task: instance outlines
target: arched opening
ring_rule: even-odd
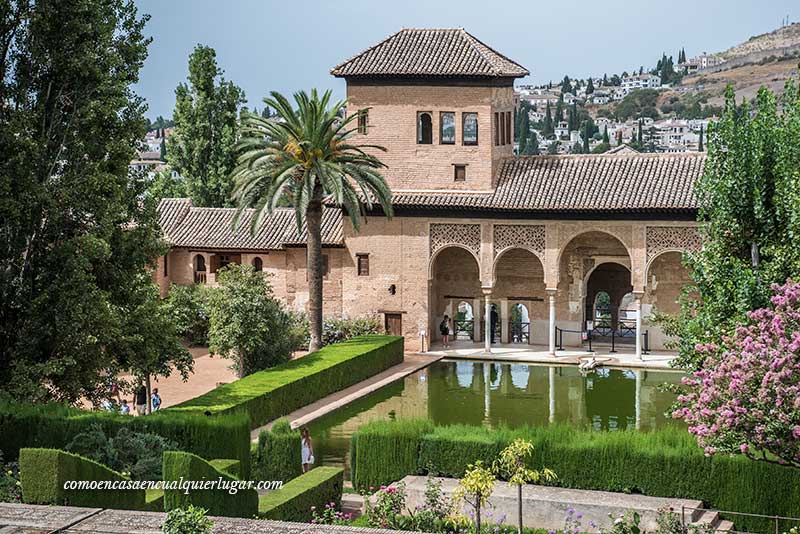
[[[263,269],[263,262],[261,258],[259,257],[255,257],[252,261],[252,265],[255,271],[260,273]]]
[[[453,319],[454,323],[453,324],[454,338],[457,340],[461,339],[470,340],[474,338],[474,328],[475,324],[474,320],[473,307],[469,302],[462,300],[457,304],[457,310]]]
[[[518,303],[511,306],[510,317],[510,336],[509,341],[512,343],[530,343],[530,316],[527,308],[523,303]]]
[[[526,249],[512,248],[501,253],[495,261],[493,299],[500,304],[500,338],[503,343],[534,343],[543,344],[547,342],[549,328],[543,265],[538,256]]]
[[[628,268],[617,263],[607,262],[599,265],[593,269],[586,283],[586,300],[587,304],[586,315],[593,324],[592,333],[593,337],[602,337],[611,336],[613,332],[616,337],[635,338],[635,316],[633,308],[634,297],[632,293],[631,274]]]
[[[418,117],[417,132],[418,136],[417,140],[418,144],[432,144],[432,118],[430,113],[424,112],[419,112]]]
[[[449,317],[451,330],[456,339],[466,339],[479,340],[479,331],[475,326],[480,323],[479,317],[482,295],[479,264],[471,252],[459,246],[447,246],[438,252],[432,262],[431,269],[430,317],[429,321],[432,340],[441,340],[439,326],[445,314]]]
[[[206,267],[205,258],[202,254],[198,254],[193,257],[194,273],[194,279],[195,283],[206,283]]]

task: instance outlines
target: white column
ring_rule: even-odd
[[[641,300],[642,294],[636,291],[634,305],[635,315],[635,332],[636,338],[635,347],[636,359],[642,360],[642,311]]]
[[[491,302],[490,298],[491,294],[491,289],[484,289],[485,302],[484,323],[484,333],[485,353],[491,353]]]
[[[549,422],[554,424],[555,420],[555,409],[556,405],[555,398],[555,367],[549,367]]]
[[[550,356],[555,356],[555,344],[556,340],[555,331],[556,318],[555,307],[555,290],[547,290],[549,302],[549,345],[548,350]]]

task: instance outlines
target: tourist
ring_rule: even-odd
[[[137,389],[136,388],[134,403],[137,415],[142,416],[146,414],[147,410],[147,392],[145,386],[141,383]]]
[[[313,447],[312,442],[308,428],[304,427],[301,431],[301,457],[303,473],[308,472],[314,462]]]
[[[491,343],[494,344],[495,342],[495,334],[496,328],[498,321],[498,314],[495,306],[493,305],[491,306],[490,321],[490,335]]]
[[[158,392],[158,388],[155,388],[152,393],[151,400],[152,411],[158,411],[162,402],[161,398]]]
[[[130,413],[130,408],[128,404],[127,399],[121,399],[120,413],[124,415],[129,415]]]
[[[449,348],[449,336],[450,332],[449,325],[449,315],[445,314],[442,322],[441,322],[439,327],[442,338],[444,348]]]

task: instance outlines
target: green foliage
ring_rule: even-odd
[[[170,357],[182,366],[187,360],[164,317],[154,312],[159,299],[148,270],[164,249],[154,203],[143,198],[146,185],[142,175],[129,175],[129,164],[145,132],[144,103],[133,91],[150,42],[143,33],[147,17],[140,17],[132,1],[70,3],[41,1],[37,2],[5,2],[1,11],[5,60],[0,65],[0,155],[0,187],[3,197],[0,209],[4,235],[0,267],[0,389],[19,399],[76,401],[82,398],[98,400],[106,390],[104,376],[108,369],[146,373],[150,367],[161,368],[154,358]]]
[[[145,490],[75,489],[64,489],[64,483],[68,481],[123,481],[129,478],[90,459],[56,449],[46,449],[24,448],[19,453],[20,478],[24,502],[34,504],[50,504],[135,510],[143,510],[147,508]]]
[[[541,482],[553,482],[557,477],[551,469],[533,470],[528,468],[526,464],[533,455],[534,447],[532,442],[521,438],[516,438],[502,450],[492,465],[494,471],[510,484],[518,486],[532,483],[537,484]]]
[[[169,165],[185,179],[186,192],[197,206],[223,207],[232,205],[231,196],[233,185],[230,175],[235,166],[234,146],[239,136],[238,108],[245,102],[244,92],[232,82],[224,80],[222,70],[217,66],[215,49],[198,44],[190,55],[188,69],[188,83],[180,83],[176,89],[176,102],[173,117],[176,126],[172,135],[168,138],[167,155]]]
[[[188,286],[171,285],[167,298],[163,302],[165,311],[175,326],[176,330],[183,339],[192,345],[206,345],[208,341],[209,319],[209,293],[215,290],[203,284],[196,284]]]
[[[494,491],[495,476],[491,469],[485,466],[482,461],[478,460],[473,464],[468,464],[464,474],[459,481],[459,485],[454,495],[454,501],[457,507],[462,501],[467,503],[474,511],[476,531],[478,533],[482,532],[481,524],[481,510],[487,503],[488,499]]]
[[[399,482],[392,486],[388,487],[382,487],[375,495],[374,505],[370,499],[365,499],[366,514],[369,527],[396,530],[410,530],[414,529],[411,518],[405,515],[406,509],[406,492],[404,482]]]
[[[183,509],[179,508],[171,510],[167,512],[165,521],[162,526],[162,530],[163,534],[208,534],[212,533],[213,521],[206,516],[208,510],[190,505]]]
[[[409,474],[417,474],[424,467],[419,464],[421,439],[426,434],[432,431],[433,425],[428,419],[403,419],[395,421],[374,420],[361,426],[351,439],[350,451],[351,478],[355,488],[362,490],[373,488],[398,480]]]
[[[20,503],[22,498],[21,484],[19,480],[19,467],[17,462],[12,462],[4,463],[2,453],[0,450],[0,503],[4,502],[13,503]]]
[[[234,477],[240,478],[241,474],[241,463],[239,460],[231,459],[213,459],[209,460],[209,464],[218,470]]]
[[[796,83],[792,79],[787,83],[782,99],[782,114],[772,92],[765,88],[760,89],[753,108],[747,102],[737,106],[733,89],[729,87],[726,93],[725,110],[720,120],[709,126],[706,164],[703,174],[694,188],[700,205],[699,217],[704,248],[685,259],[695,285],[686,289],[681,298],[681,311],[677,317],[660,317],[666,332],[678,338],[679,355],[675,364],[687,368],[700,368],[703,358],[695,349],[697,344],[714,343],[724,348],[723,336],[732,332],[736,324],[746,322],[745,312],[768,306],[772,283],[782,283],[800,272],[800,250],[797,245],[800,228],[800,151],[797,140],[800,135],[800,100]]]
[[[326,467],[317,467],[283,485],[281,489],[272,491],[261,497],[258,504],[258,512],[259,516],[269,519],[288,521],[309,522],[312,516],[312,507],[322,508],[329,503],[334,503],[334,508],[338,509],[341,505],[341,500],[343,484],[343,472],[342,468]]]
[[[178,447],[176,443],[156,434],[138,432],[126,427],[119,428],[115,436],[110,439],[99,424],[95,424],[86,431],[77,434],[65,448],[66,451],[91,459],[112,469],[126,474],[136,480],[161,480],[162,453],[166,450],[174,450]]]
[[[403,338],[392,336],[365,336],[327,346],[316,352],[267,370],[258,372],[232,383],[224,385],[196,398],[160,411],[158,415],[170,413],[201,414],[208,411],[215,415],[243,413],[248,415],[253,429],[328,395],[359,382],[401,362],[403,358]],[[240,457],[237,455],[226,455],[224,457]]]
[[[323,325],[323,345],[335,343],[361,336],[378,334],[382,331],[380,320],[376,315],[365,316],[352,318],[342,317],[329,317],[324,320]]]
[[[210,417],[200,414],[183,414],[161,410],[146,417],[133,417],[107,412],[90,412],[56,404],[33,405],[0,400],[0,450],[4,451],[8,459],[17,459],[20,448],[31,447],[65,448],[79,433],[87,432],[95,425],[100,425],[107,436],[116,434],[120,428],[127,427],[136,432],[156,434],[176,443],[181,450],[192,452],[204,458],[231,458],[240,460],[244,477],[250,476],[250,427],[248,418],[242,415],[230,415]]]
[[[619,102],[614,106],[614,116],[619,120],[623,121],[632,118],[638,118],[644,116],[651,117],[655,119],[659,117],[659,112],[655,109],[659,93],[656,89],[638,89],[630,92]]]
[[[252,517],[258,510],[258,494],[255,489],[245,487],[246,482],[216,468],[207,461],[193,454],[179,451],[166,451],[163,456],[163,479],[165,483],[164,500],[164,509],[167,511],[192,505],[204,508],[212,515],[231,517]],[[211,489],[189,488],[181,488],[179,483],[174,490],[169,484],[170,481],[216,481],[220,479],[230,484],[230,489],[215,488]]]
[[[260,480],[287,482],[302,474],[301,446],[300,448],[301,439],[299,431],[292,430],[288,421],[282,419],[275,422],[270,430],[262,430],[259,435],[256,456],[256,463],[253,469],[254,478]]]
[[[286,309],[284,304],[274,297],[271,285],[263,274],[255,271],[252,266],[231,264],[217,272],[219,287],[209,293],[208,302],[208,335],[209,349],[213,353],[234,359],[233,367],[241,377],[272,367],[289,360],[294,347],[292,338],[286,335],[293,323],[293,317]]]
[[[462,425],[436,427],[426,432],[419,441],[419,459],[405,458],[408,445],[402,440],[392,440],[392,427],[402,432],[406,420],[391,423],[385,423],[381,441],[374,440],[369,447],[360,445],[361,429],[352,437],[351,448],[356,445],[357,455],[351,458],[355,481],[366,480],[378,485],[397,480],[408,474],[429,474],[448,477],[461,477],[470,463],[480,460],[486,465],[495,460],[504,447],[519,437],[532,442],[536,452],[525,465],[531,469],[551,468],[559,477],[552,484],[568,488],[640,493],[652,496],[700,499],[710,508],[743,512],[796,517],[800,512],[800,478],[794,469],[749,461],[741,457],[705,456],[685,429],[671,427],[651,432],[592,432],[559,425],[511,430],[504,428],[489,429]],[[737,528],[761,532],[770,527],[758,519],[737,519]],[[385,465],[392,458],[401,458],[406,472],[388,471]],[[370,435],[370,427],[380,423],[370,423],[363,426]],[[424,421],[415,421],[415,425],[425,425]]]

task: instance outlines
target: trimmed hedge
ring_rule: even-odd
[[[363,425],[352,436],[350,446],[351,479],[355,488],[364,490],[399,480],[406,475],[421,472],[419,449],[423,436],[433,430],[433,423],[426,419],[401,419],[394,421],[374,420]]]
[[[186,508],[189,504],[207,509],[210,515],[233,517],[253,517],[258,510],[258,494],[255,489],[241,488],[234,492],[219,488],[209,489],[192,489],[186,490],[179,487],[171,488],[169,482],[215,481],[220,480],[236,483],[242,483],[240,479],[217,469],[209,462],[193,454],[179,451],[165,451],[163,455],[163,470],[165,486],[164,497],[164,510],[168,511],[177,508]]]
[[[283,485],[282,489],[271,491],[259,499],[258,508],[259,516],[269,519],[288,521],[307,522],[311,520],[311,507],[314,506],[321,510],[327,504],[333,502],[338,510],[341,505],[341,501],[343,485],[343,472],[342,468],[326,467],[317,467]]]
[[[241,463],[239,460],[231,459],[214,459],[209,461],[209,464],[216,469],[234,477],[240,478],[241,472],[240,474]]]
[[[250,431],[249,420],[242,415],[235,414],[215,417],[159,411],[146,417],[132,417],[110,412],[86,411],[58,404],[33,405],[0,400],[0,449],[7,460],[15,460],[23,447],[38,447],[58,449],[64,449],[77,434],[89,431],[94,424],[99,424],[107,435],[114,435],[124,425],[136,431],[153,433],[176,442],[181,449],[205,458],[230,458],[240,460],[242,476],[249,477],[250,469]]]
[[[210,412],[215,415],[245,413],[250,417],[251,427],[255,428],[333,393],[373,376],[403,361],[403,338],[396,336],[371,335],[359,337],[327,346],[316,352],[266,370],[254,373],[234,382],[224,385],[196,398],[166,409],[161,412],[192,414]]]
[[[150,510],[145,489],[132,490],[93,489],[64,489],[64,483],[68,481],[125,481],[129,479],[123,475],[87,458],[57,449],[31,448],[24,448],[19,451],[20,482],[22,486],[23,502],[33,504],[50,504],[135,510]]]
[[[288,420],[279,420],[273,424],[271,430],[260,431],[253,469],[253,477],[258,480],[281,481],[285,483],[297,477],[302,474],[301,441],[300,431],[292,430]]]
[[[671,427],[651,432],[591,432],[560,425],[509,430],[459,425],[436,427],[420,436],[418,443],[419,455],[415,463],[407,456],[413,447],[413,438],[406,428],[410,421],[400,421],[393,423],[370,423],[354,434],[351,443],[356,452],[351,458],[354,484],[361,489],[366,483],[375,486],[392,482],[407,474],[430,474],[449,477],[461,477],[468,463],[478,460],[491,462],[504,447],[516,437],[523,437],[533,442],[535,449],[530,468],[550,467],[559,476],[554,485],[571,488],[636,493],[652,496],[699,499],[712,508],[739,512],[800,517],[800,470],[748,460],[742,457],[705,456],[692,437],[683,429]],[[756,518],[733,517],[738,530],[766,531],[770,526]],[[399,473],[385,467],[397,457],[405,472]],[[418,420],[412,425],[423,425]]]

